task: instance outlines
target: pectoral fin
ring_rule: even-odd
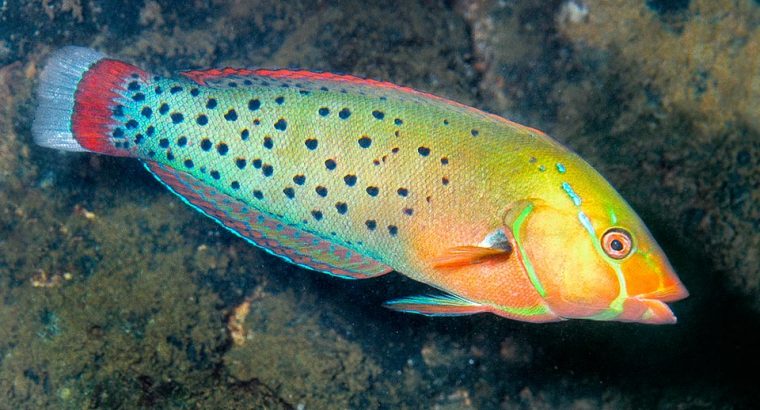
[[[432,260],[433,267],[438,268],[453,268],[462,267],[470,265],[482,263],[488,260],[507,257],[511,254],[511,249],[505,249],[475,246],[458,246],[446,249],[442,255]]]
[[[486,312],[489,311],[487,307],[460,297],[454,295],[446,294],[445,295],[427,296],[413,296],[392,300],[384,303],[384,307],[397,311],[403,312],[420,314],[428,316],[460,316]]]

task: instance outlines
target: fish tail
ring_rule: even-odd
[[[125,98],[125,91],[132,82],[148,82],[150,77],[148,73],[130,64],[109,58],[98,52],[88,48],[69,46],[57,51],[50,56],[41,74],[38,89],[38,106],[32,128],[33,140],[41,146],[68,151],[86,151],[118,156],[134,156],[134,151],[129,149],[118,126],[122,124],[124,106],[136,103]]]

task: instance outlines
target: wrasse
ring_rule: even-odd
[[[35,141],[44,147],[136,158],[163,184],[186,203],[249,242],[299,266],[350,279],[372,278],[395,270],[444,292],[436,295],[407,297],[385,303],[391,309],[428,315],[453,316],[487,312],[526,322],[548,322],[574,318],[663,324],[677,321],[666,303],[687,297],[687,292],[643,222],[610,184],[587,163],[542,132],[449,100],[393,84],[343,75],[302,71],[228,68],[185,72],[167,79],[86,48],[68,47],[53,54],[41,74],[38,95],[39,104],[32,129]]]

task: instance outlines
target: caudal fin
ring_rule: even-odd
[[[32,128],[32,132],[35,142],[41,146],[68,151],[87,151],[119,156],[129,156],[132,152],[121,147],[123,136],[114,131],[121,121],[115,118],[123,108],[122,104],[128,103],[122,94],[132,80],[148,81],[148,74],[132,65],[116,60],[110,59],[95,50],[79,47],[69,46],[57,51],[50,56],[40,76],[38,91],[38,105]]]

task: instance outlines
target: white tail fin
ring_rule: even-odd
[[[94,50],[81,47],[69,46],[54,52],[49,58],[40,76],[38,88],[38,106],[32,128],[32,134],[36,143],[46,147],[69,151],[89,151],[77,141],[72,132],[72,116],[74,112],[75,96],[80,81],[92,65],[106,56]]]

